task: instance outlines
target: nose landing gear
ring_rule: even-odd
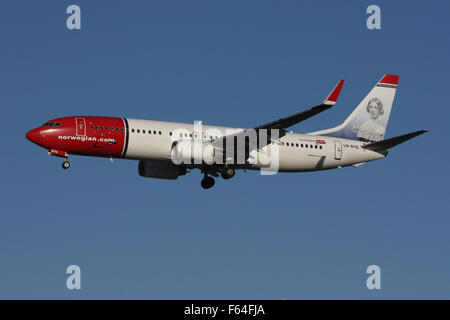
[[[206,174],[205,174],[204,178],[201,181],[201,185],[204,189],[208,189],[214,186],[215,182],[214,178],[211,177]]]
[[[63,151],[55,149],[50,149],[48,152],[49,155],[51,155],[64,158],[65,160],[61,165],[63,169],[68,169],[70,166],[70,164],[68,160],[69,153],[67,151]]]
[[[62,164],[62,168],[64,169],[68,169],[70,166],[70,162],[66,160],[66,162],[65,160]]]

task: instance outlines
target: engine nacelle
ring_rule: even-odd
[[[139,161],[138,170],[139,175],[143,177],[155,178],[164,179],[177,179],[181,175],[186,175],[186,168],[178,165],[174,164],[170,161],[143,160]]]
[[[200,164],[204,163],[211,164],[216,163],[222,157],[222,153],[220,149],[214,148],[212,144],[208,142],[197,141],[189,140],[179,141],[173,145],[171,152],[171,158],[174,163],[179,164]]]

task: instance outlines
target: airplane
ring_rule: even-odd
[[[358,167],[370,161],[385,158],[391,148],[428,131],[421,130],[386,139],[384,137],[399,79],[399,75],[385,74],[347,118],[344,122],[333,128],[302,134],[289,132],[285,129],[333,107],[336,103],[344,83],[342,79],[322,103],[307,110],[249,129],[245,129],[216,126],[205,126],[200,123],[193,124],[114,117],[84,116],[72,116],[53,119],[26,133],[26,138],[41,147],[47,149],[49,154],[64,158],[62,168],[67,170],[70,166],[68,159],[69,154],[110,158],[117,158],[138,160],[138,174],[144,177],[164,179],[176,179],[194,169],[199,169],[203,175],[201,186],[205,189],[211,188],[215,183],[215,178],[231,179],[237,170],[255,170],[279,172],[305,172],[340,168],[348,166]],[[194,151],[196,145],[202,148],[199,153]]]

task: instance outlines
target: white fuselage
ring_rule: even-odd
[[[297,172],[322,170],[360,164],[370,161],[384,158],[386,154],[367,150],[361,147],[365,142],[318,135],[288,133],[279,139],[278,150],[279,157],[278,172]],[[207,141],[241,130],[237,128],[201,125],[201,131],[193,124],[134,119],[127,118],[129,129],[128,145],[123,158],[142,160],[160,160],[171,161],[171,149],[174,141],[194,139],[194,137]],[[257,153],[265,153],[270,152],[271,144],[258,151],[253,151],[250,155],[254,157]],[[249,164],[249,169],[259,169],[265,166],[258,161]]]

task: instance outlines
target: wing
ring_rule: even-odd
[[[332,107],[336,103],[345,80],[340,80],[339,82],[325,100],[319,105],[313,107],[308,110],[300,112],[290,116],[249,129],[214,140],[212,143],[216,148],[224,148],[226,139],[232,139],[237,138],[240,136],[248,134],[248,130],[255,130],[257,134],[257,137],[259,137],[258,131],[262,129],[267,130],[267,141],[258,141],[258,147],[261,148],[271,142],[270,133],[270,129],[278,129],[280,138],[286,134],[286,129]]]
[[[263,129],[285,129],[296,124],[305,120],[311,117],[332,107],[336,103],[345,80],[340,80],[339,82],[327,98],[319,105],[313,107],[308,110],[300,112],[290,116],[259,126],[253,128],[254,130]]]

